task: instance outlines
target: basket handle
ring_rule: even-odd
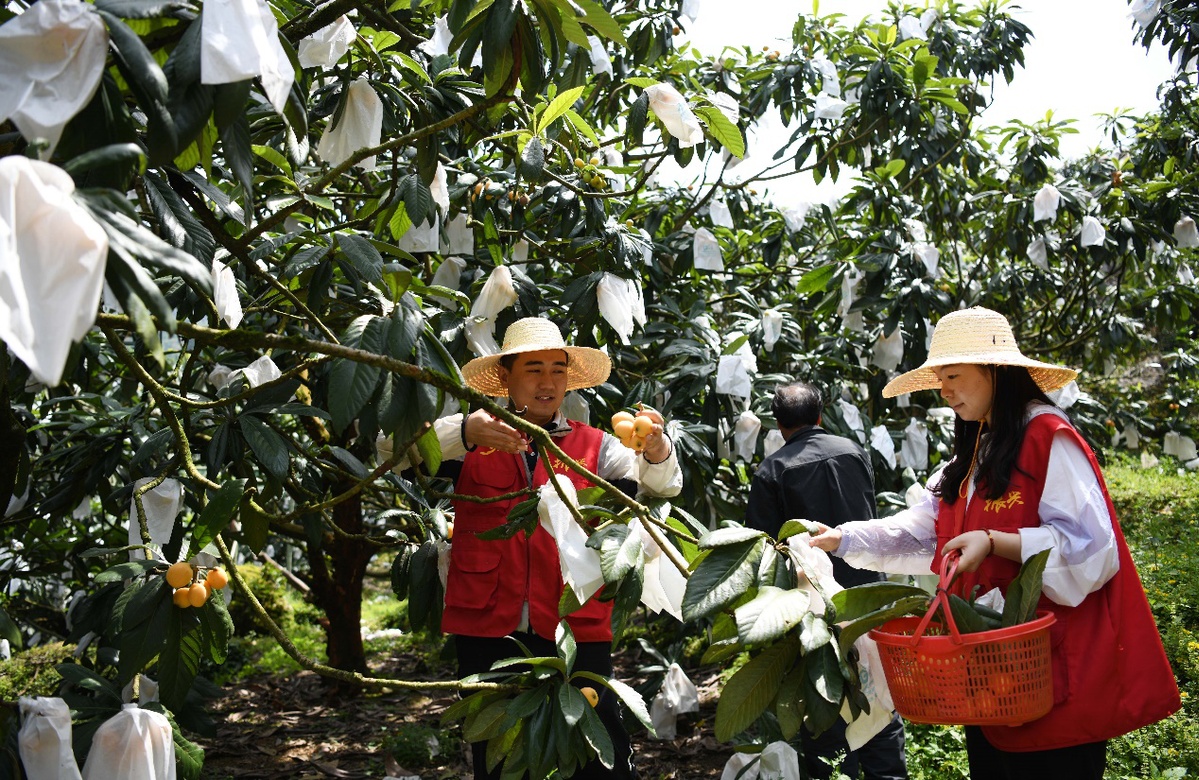
[[[961,636],[952,615],[948,598],[948,589],[956,576],[960,554],[959,550],[951,550],[944,554],[941,561],[938,587],[928,610],[918,625],[916,631],[911,635],[910,644],[914,647],[923,635],[937,610],[941,609],[952,640],[957,644],[961,643]]]

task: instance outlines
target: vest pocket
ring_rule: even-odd
[[[500,574],[501,550],[489,547],[478,549],[451,549],[450,569],[445,596],[445,603],[450,606],[474,609],[481,609],[493,607],[497,600],[498,582]]]
[[[1070,666],[1065,643],[1068,632],[1069,617],[1060,610],[1054,613],[1056,619],[1050,630],[1054,703],[1055,707],[1068,700],[1070,696],[1070,687],[1069,680]]]

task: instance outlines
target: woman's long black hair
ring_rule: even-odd
[[[1007,492],[1025,433],[1027,406],[1032,401],[1053,405],[1023,366],[986,365],[981,367],[992,375],[993,395],[989,425],[985,429],[990,435],[975,467],[977,480],[987,500],[997,500]],[[953,457],[945,469],[939,484],[931,491],[951,506],[958,499],[961,486],[969,471],[982,421],[968,422],[955,416]]]

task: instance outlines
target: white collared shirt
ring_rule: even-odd
[[[1119,569],[1119,558],[1111,516],[1102,489],[1085,452],[1071,436],[1060,432],[1052,441],[1044,487],[1038,509],[1041,526],[1020,529],[1022,561],[1043,550],[1052,550],[1043,577],[1043,593],[1057,604],[1076,607],[1086,596],[1104,586]],[[844,523],[838,527],[844,536],[836,553],[855,567],[901,574],[928,574],[936,542],[935,523],[941,500],[928,489],[940,482],[941,470],[933,474],[914,505],[888,518]],[[1039,404],[1029,408],[1028,419],[1045,412],[1066,417],[1058,408]],[[975,482],[969,483],[967,501],[973,496]]]

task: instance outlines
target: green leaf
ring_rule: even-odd
[[[571,627],[564,621],[559,621],[555,631],[555,643],[558,654],[564,660],[566,673],[570,673],[576,660],[577,652],[577,646]]]
[[[221,591],[215,591],[203,608],[196,610],[199,616],[204,638],[204,645],[213,663],[223,664],[228,654],[228,642],[235,632],[235,627]]]
[[[931,597],[925,593],[919,596],[904,598],[885,608],[868,613],[842,627],[838,640],[842,655],[847,655],[854,642],[858,638],[872,629],[882,625],[893,619],[911,615],[921,615],[927,610]]]
[[[644,77],[633,77],[625,79],[625,83],[638,88],[644,89],[651,86],[660,83],[659,79]]]
[[[329,375],[329,409],[335,431],[341,432],[357,417],[366,403],[373,395],[378,385],[381,369],[375,366],[348,359],[336,359]],[[385,330],[390,330],[390,321],[373,315],[362,315],[354,320],[342,335],[341,340],[343,344],[376,354],[384,354],[384,342]]]
[[[535,182],[541,181],[544,176],[544,171],[546,162],[545,147],[539,136],[531,136],[520,151],[518,171],[521,176]],[[492,212],[488,211],[486,215],[487,219],[493,219]],[[488,249],[496,245],[492,242],[488,242]]]
[[[756,578],[756,566],[762,555],[763,543],[761,539],[715,549],[703,560],[688,579],[682,606],[684,620],[689,622],[709,615],[730,604],[746,592],[753,584]]]
[[[753,600],[737,608],[734,613],[740,640],[746,645],[754,645],[772,641],[781,637],[798,625],[809,613],[809,594],[802,590],[784,590],[771,586],[762,586]]]
[[[415,224],[432,223],[436,216],[435,202],[430,189],[419,174],[414,173],[406,176],[401,181],[399,189],[399,195],[408,218]]]
[[[572,125],[576,131],[585,136],[593,145],[597,147],[601,146],[601,142],[593,127],[576,112],[572,108],[564,113],[563,118]]]
[[[855,620],[865,615],[876,611],[904,598],[930,598],[925,590],[910,585],[888,582],[873,582],[844,589],[831,597],[831,601],[836,610],[838,622]]]
[[[801,277],[795,288],[795,292],[800,295],[807,295],[828,290],[836,270],[836,264],[827,264],[808,271]]]
[[[799,733],[802,723],[805,707],[802,692],[806,675],[805,666],[801,664],[794,667],[786,674],[779,687],[775,702],[774,710],[784,739],[789,740]]]
[[[585,89],[585,85],[562,91],[553,99],[534,125],[534,133],[541,133],[546,128],[569,111]]]
[[[702,549],[712,549],[725,546],[739,545],[745,542],[758,540],[766,537],[765,533],[759,530],[740,526],[731,526],[711,531],[703,535],[698,541],[698,546]]]
[[[95,584],[103,584],[138,577],[147,572],[163,566],[159,561],[142,559],[130,561],[118,564],[96,575],[94,579]]]
[[[581,731],[588,744],[603,765],[610,768],[614,766],[615,760],[614,747],[609,732],[593,708],[586,706],[580,725]]]
[[[798,519],[792,519],[785,522],[780,529],[777,538],[780,542],[801,533],[808,533],[813,534],[818,533],[815,523],[806,520]]]
[[[604,685],[610,689],[616,694],[627,709],[653,734],[655,730],[647,707],[642,697],[635,689],[615,678],[606,678],[593,672],[578,672],[573,676],[591,679]]]
[[[574,4],[583,9],[585,13],[583,22],[592,28],[602,36],[627,47],[628,43],[619,24],[605,9],[602,5],[594,0],[574,0]]]
[[[635,567],[641,564],[643,553],[643,547],[639,533],[629,533],[628,526],[621,524],[613,524],[592,535],[586,544],[599,552],[602,572],[605,582],[612,583],[620,580]]]
[[[279,480],[283,480],[288,473],[290,462],[289,452],[285,440],[266,423],[254,415],[244,415],[238,418],[238,424],[245,440],[257,461],[270,475]]]
[[[724,742],[731,740],[750,726],[766,709],[775,697],[784,676],[790,669],[798,654],[799,646],[795,638],[789,638],[767,648],[738,670],[729,680],[722,689],[717,707],[714,730],[717,740]]]
[[[154,588],[150,592],[153,597],[149,618],[130,626],[128,620],[117,641],[119,652],[119,676],[122,681],[127,681],[146,667],[165,645],[172,612],[176,610],[172,601],[172,591],[163,578],[147,585]],[[125,608],[127,617],[132,606]]]
[[[567,725],[573,727],[583,718],[585,712],[590,709],[590,704],[578,688],[566,683],[559,687],[558,697],[561,710]]]
[[[264,145],[254,144],[252,148],[253,153],[279,169],[285,173],[290,181],[293,176],[293,172],[290,164],[282,154],[272,147]]]
[[[142,173],[146,164],[146,155],[141,147],[132,143],[121,143],[108,145],[83,153],[63,163],[62,167],[77,180],[82,174],[88,171],[108,165],[136,162]]]
[[[240,502],[246,481],[245,479],[227,479],[210,499],[192,527],[192,541],[187,557],[190,558],[202,549],[228,526]]]
[[[503,726],[507,716],[507,700],[501,700],[490,704],[480,712],[472,717],[468,717],[463,728],[463,737],[470,742],[484,741],[503,733]]]
[[[800,633],[801,648],[805,654],[813,652],[833,639],[827,622],[821,617],[811,612],[809,612],[802,617],[801,623],[802,629]]]
[[[356,234],[348,233],[338,233],[336,237],[336,246],[347,259],[355,271],[368,283],[381,286],[382,278],[383,258],[377,249],[365,238]]]
[[[705,106],[694,109],[694,113],[705,121],[709,135],[720,143],[734,156],[740,159],[745,156],[745,142],[738,127],[718,108]]]
[[[436,430],[432,426],[415,441],[417,448],[422,458],[423,463],[429,474],[434,475],[440,468],[442,461],[442,454]]]
[[[198,618],[191,609],[173,609],[165,644],[158,665],[158,680],[160,688],[160,699],[167,708],[177,710],[183,706],[185,698],[195,679],[202,655],[201,640],[202,632]]]
[[[643,92],[632,104],[629,109],[627,122],[626,141],[629,148],[642,145],[644,131],[648,116],[649,104],[649,93]],[[649,83],[641,86],[649,86],[657,82],[651,79],[643,79]]]
[[[12,647],[18,649],[23,647],[23,638],[20,629],[11,619],[4,609],[0,607],[0,639],[7,639]]]
[[[258,508],[248,494],[242,500],[239,515],[243,539],[249,548],[257,554],[264,549],[269,536],[269,517]]]
[[[1050,551],[1046,549],[1032,556],[1021,565],[1019,572],[1010,584],[1007,590],[1002,622],[1003,627],[1015,626],[1035,619],[1037,605],[1042,593],[1043,575]]]
[[[805,656],[805,662],[808,678],[812,683],[819,697],[830,704],[839,705],[843,694],[844,684],[835,650],[831,644],[826,643]]]

